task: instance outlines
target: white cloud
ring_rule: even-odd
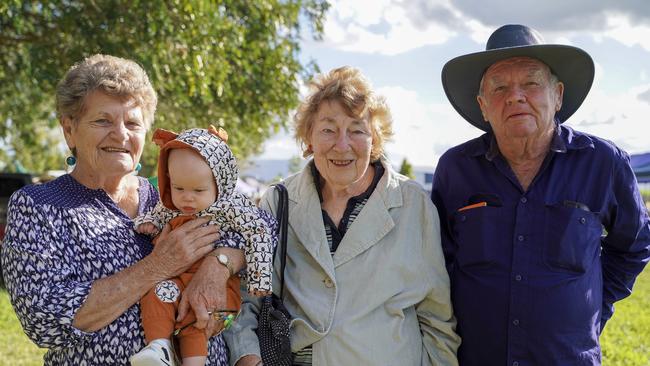
[[[512,23],[510,17],[491,10],[500,1],[489,1],[487,5],[478,8],[472,0],[358,0],[354,1],[333,1],[325,26],[325,42],[318,45],[335,53],[340,50],[377,54],[378,59],[403,52],[426,45],[441,44],[457,34],[467,34],[480,45],[484,45],[489,36],[499,24]],[[393,81],[391,85],[375,84],[378,93],[386,97],[393,113],[395,137],[387,146],[387,152],[393,164],[398,166],[404,156],[415,166],[433,166],[443,152],[482,133],[459,116],[443,95],[434,97],[431,91],[432,86],[408,84],[416,90],[407,89]],[[638,96],[650,89],[650,69],[638,70],[638,79],[632,81],[607,72],[621,72],[610,64],[599,64],[597,59],[594,85],[584,104],[568,122],[579,130],[612,140],[632,154],[649,150],[647,118],[650,113],[650,104]],[[622,1],[615,10],[600,1],[591,8],[583,7],[587,0],[578,0],[558,9],[555,4],[535,2],[535,12],[514,20],[538,28],[549,43],[573,44],[586,36],[596,39],[612,39],[628,46],[639,46],[650,52],[650,28],[643,10],[635,9],[630,2]],[[284,132],[268,141],[263,158],[287,159],[301,153],[289,133]],[[401,64],[391,64],[395,68],[369,69],[372,74],[367,74],[370,80],[381,80],[377,73],[391,73],[401,68]],[[355,64],[354,54],[346,54],[348,64]],[[518,7],[534,6],[522,1],[512,5]],[[618,56],[622,63],[629,55],[624,53]],[[509,9],[515,14],[525,14],[515,9]],[[446,47],[456,47],[451,41]],[[304,96],[306,87],[300,86]],[[610,90],[614,84],[617,91]],[[558,16],[548,16],[549,12]]]
[[[395,134],[393,141],[387,145],[388,156],[394,165],[399,165],[405,156],[414,166],[432,166],[436,164],[439,157],[449,148],[480,135],[482,132],[461,118],[449,103],[432,103],[423,101],[417,92],[397,86],[378,88],[378,93],[385,96],[393,114],[393,126]]]
[[[643,131],[650,131],[647,125],[647,117],[650,113],[650,105],[638,96],[650,89],[650,84],[641,78],[638,85],[631,85],[627,88],[619,92],[613,92],[609,90],[602,84],[607,72],[605,66],[596,61],[594,82],[589,94],[577,112],[566,122],[578,130],[592,134],[612,141],[631,154],[647,152],[649,144],[647,134]]]
[[[604,35],[628,46],[633,46],[638,45],[644,48],[645,50],[650,51],[650,25],[644,24],[632,24],[629,16],[618,13],[614,13],[607,17],[607,30],[604,31]]]
[[[593,88],[582,106],[568,122],[577,129],[612,141],[631,154],[647,152],[648,148],[648,133],[649,129],[646,116],[650,115],[650,104],[639,99],[638,95],[650,89],[650,84],[636,86],[619,94],[611,94],[600,88]]]
[[[331,8],[340,20],[345,21],[349,21],[353,20],[361,26],[370,26],[380,23],[384,17],[385,9],[391,6],[391,0],[368,0],[340,1],[336,0],[331,2]]]
[[[341,50],[368,53],[377,53],[387,55],[393,55],[426,45],[443,43],[456,33],[442,24],[434,23],[427,23],[422,27],[415,24],[406,8],[400,5],[401,1],[381,0],[383,1],[333,1],[332,6],[325,25],[325,45]]]
[[[350,1],[336,0],[332,2],[325,25],[325,40],[328,45],[339,50],[395,55],[426,45],[442,44],[457,34],[466,34],[479,44],[483,44],[495,28],[501,24],[516,23],[529,24],[542,32],[549,42],[571,44],[571,38],[577,35],[588,35],[597,40],[605,37],[614,39],[628,46],[638,45],[650,51],[650,16],[647,5],[632,1],[623,1],[615,3],[601,2],[594,3],[590,0],[573,1],[560,7],[551,2],[521,1],[514,3],[503,0],[484,1],[480,7],[474,1],[460,0],[361,0]],[[492,10],[499,7],[498,13]],[[532,6],[536,11],[530,12]]]
[[[265,141],[263,153],[259,156],[254,158],[253,160],[264,159],[277,159],[281,160],[288,159],[295,156],[302,156],[302,153],[297,143],[293,137],[293,131],[280,130],[280,132],[269,139]]]

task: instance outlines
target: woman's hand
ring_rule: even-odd
[[[149,269],[163,280],[173,277],[182,273],[186,270],[195,262],[200,259],[213,250],[213,243],[219,239],[219,228],[215,225],[204,225],[209,222],[209,218],[202,217],[185,223],[172,231],[170,225],[166,225],[156,239],[156,244],[152,252],[147,258],[149,265]]]
[[[235,366],[262,366],[263,364],[262,360],[259,356],[255,355],[246,355],[238,360]]]
[[[136,264],[110,276],[95,281],[88,297],[74,317],[73,326],[84,331],[93,332],[107,325],[135,303],[152,287],[158,282],[175,276],[182,273],[196,261],[213,250],[213,242],[219,239],[218,228],[214,225],[201,226],[208,222],[210,218],[200,218],[188,222],[172,231],[169,225],[164,228],[158,238],[152,253]]]
[[[214,256],[207,256],[200,267],[194,275],[192,279],[184,290],[179,304],[177,320],[180,321],[185,317],[190,307],[194,312],[197,320],[193,327],[200,329],[206,328],[206,334],[208,337],[213,335],[220,331],[222,322],[214,319],[207,312],[219,309],[225,309],[227,305],[227,282],[230,276],[229,270],[225,266],[218,262]],[[217,251],[227,255],[233,263],[233,268],[237,271],[244,267],[245,261],[242,249],[225,248],[218,248]]]

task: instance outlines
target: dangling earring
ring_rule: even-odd
[[[77,160],[75,156],[73,155],[71,155],[66,158],[66,164],[69,166],[74,166],[76,164]]]
[[[138,163],[135,168],[135,171],[138,172],[142,169],[142,167],[141,163]]]

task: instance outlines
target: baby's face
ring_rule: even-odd
[[[193,214],[205,209],[213,204],[217,197],[218,191],[212,171],[205,160],[196,152],[190,149],[174,149],[170,151],[168,159],[168,172],[170,180],[171,197],[174,206],[184,214]]]

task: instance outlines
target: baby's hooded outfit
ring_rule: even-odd
[[[222,129],[217,130],[212,126],[208,129],[190,129],[178,134],[158,128],[154,133],[152,140],[161,147],[158,166],[158,183],[161,200],[153,210],[136,218],[133,222],[135,226],[145,223],[152,223],[159,231],[169,222],[173,229],[185,222],[198,217],[210,216],[210,224],[217,224],[220,228],[221,239],[216,245],[243,249],[247,264],[245,274],[248,292],[271,292],[271,280],[273,252],[277,242],[276,230],[277,222],[271,214],[259,208],[244,195],[235,191],[238,174],[238,170],[235,158],[226,143],[227,135]],[[211,206],[191,216],[184,215],[173,205],[168,171],[168,157],[171,149],[192,149],[200,154],[211,169],[218,189],[218,196]],[[188,271],[177,278],[158,283],[141,301],[143,325],[147,342],[160,338],[169,338],[173,330],[184,326],[195,320],[193,313],[179,323],[175,323],[175,313],[181,293],[200,265],[198,261]],[[179,334],[179,339],[182,357],[207,355],[207,343],[203,332],[189,326]],[[239,295],[239,279],[234,276],[228,282],[227,295],[228,307],[239,309],[241,302]]]

